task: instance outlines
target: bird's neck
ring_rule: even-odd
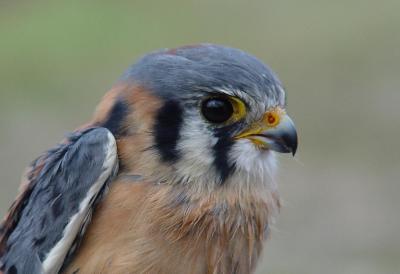
[[[279,209],[279,200],[276,193],[271,192],[261,193],[235,193],[228,188],[199,195],[192,194],[183,187],[151,182],[135,177],[121,176],[111,184],[109,192],[96,210],[79,252],[66,273],[72,273],[74,269],[81,269],[83,273],[105,272],[116,273],[251,273],[260,254],[273,214]]]
[[[276,193],[239,193],[228,188],[201,195],[188,195],[184,187],[161,187],[154,196],[154,208],[159,212],[155,215],[162,217],[154,221],[154,226],[160,228],[160,232],[166,241],[180,245],[179,249],[188,251],[189,260],[205,265],[215,273],[251,273],[254,269],[257,260],[262,249],[263,243],[268,234],[269,228],[274,214],[279,208],[279,199]],[[162,197],[158,201],[157,197]]]
[[[168,258],[167,263],[173,265],[174,259],[168,257],[173,254],[181,259],[180,263],[191,269],[199,269],[198,273],[249,273],[253,271],[274,218],[280,207],[279,195],[276,188],[265,182],[264,177],[234,176],[221,185],[204,181],[200,176],[194,181],[189,180],[182,183],[179,176],[175,176],[170,166],[165,167],[155,160],[151,154],[141,153],[139,163],[148,162],[147,166],[133,165],[133,170],[126,171],[125,175],[127,180],[141,180],[149,182],[149,191],[142,206],[148,217],[147,231],[153,231],[154,245],[147,245],[149,254],[158,249],[160,256]],[[178,250],[185,253],[176,255]],[[203,267],[208,267],[205,272]],[[176,268],[170,271],[176,272]],[[156,273],[157,268],[153,268]]]

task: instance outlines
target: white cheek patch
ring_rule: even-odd
[[[201,118],[197,116],[192,116],[182,125],[180,138],[178,142],[178,149],[180,156],[179,160],[174,164],[173,181],[178,181],[181,183],[188,183],[196,187],[202,188],[204,187],[212,189],[220,179],[220,175],[215,168],[215,155],[214,146],[217,142],[219,138],[214,137],[207,126]],[[231,183],[246,186],[260,186],[267,189],[276,190],[275,175],[276,165],[275,154],[271,151],[258,149],[252,142],[246,139],[242,139],[235,141],[229,152],[228,157],[229,162],[235,164],[235,169],[228,179]]]
[[[274,152],[267,150],[260,150],[250,141],[246,139],[241,139],[236,141],[231,150],[230,155],[230,159],[234,160],[236,164],[236,176],[245,183],[258,184],[263,185],[269,189],[276,190],[275,174],[277,167],[277,161]]]
[[[212,136],[202,120],[196,119],[196,117],[192,117],[189,123],[184,123],[181,132],[182,134],[179,141],[179,145],[178,149],[181,155],[181,157],[178,162],[174,165],[178,174],[184,181],[204,179],[210,175],[215,176],[215,172],[213,170],[213,163],[214,159],[213,154],[213,147],[218,139]]]

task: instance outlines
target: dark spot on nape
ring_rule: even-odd
[[[18,274],[18,272],[17,268],[13,265],[10,267],[9,267],[8,271],[5,273],[12,274]]]
[[[71,273],[74,274],[78,274],[80,270],[80,268],[79,268],[75,270]]]
[[[38,247],[39,246],[46,240],[46,236],[41,236],[43,237],[35,238],[34,238],[33,242],[34,246]]]
[[[59,196],[53,202],[51,206],[52,213],[54,218],[56,218],[61,215],[61,214],[64,209],[63,203],[63,199]]]
[[[177,101],[169,100],[162,106],[157,115],[156,120],[154,127],[155,146],[160,153],[161,157],[163,161],[176,161],[179,157],[179,152],[177,149],[177,145],[180,135],[180,130],[182,125],[183,119],[183,111],[181,107]]]
[[[228,157],[229,151],[233,144],[233,141],[229,138],[224,137],[220,137],[217,142],[214,146],[213,148],[214,152],[214,166],[220,177],[220,185],[224,184],[226,180],[232,173],[234,169],[234,164],[230,163]]]
[[[108,129],[114,136],[118,137],[122,136],[127,135],[127,130],[123,127],[123,123],[125,118],[128,114],[129,113],[129,109],[128,104],[121,100],[123,99],[118,99],[115,103],[108,115],[106,120],[101,126]]]

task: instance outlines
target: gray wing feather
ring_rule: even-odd
[[[0,256],[0,266],[5,273],[57,273],[68,258],[72,255],[71,248],[75,249],[87,226],[94,206],[102,195],[108,184],[116,174],[118,167],[118,160],[115,140],[111,133],[105,128],[91,128],[81,132],[77,132],[71,135],[66,142],[48,153],[45,163],[36,177],[32,178],[30,182],[33,186],[30,191],[29,195],[25,195],[18,212],[19,218],[8,233],[5,250]]]

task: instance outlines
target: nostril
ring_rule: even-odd
[[[267,116],[267,120],[268,124],[274,124],[276,121],[276,119],[270,112]]]
[[[271,110],[270,110],[264,114],[264,122],[266,126],[271,127],[275,127],[280,123],[281,117],[283,114],[283,110],[282,110],[279,108],[275,108]]]

